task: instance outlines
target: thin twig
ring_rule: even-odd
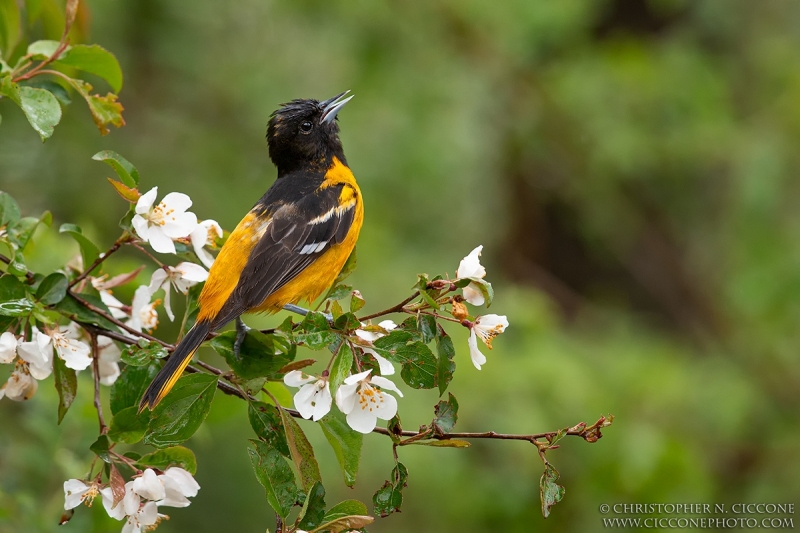
[[[102,411],[102,405],[100,397],[100,384],[99,361],[99,348],[96,333],[90,332],[91,347],[93,360],[94,394],[94,405],[97,412],[100,429],[100,434],[103,435],[107,433],[108,429],[105,423]]]
[[[67,285],[70,289],[82,281],[96,268],[121,247],[122,241],[118,240],[105,253],[100,256],[87,268],[78,276]]]
[[[7,265],[11,265],[13,262],[13,260],[2,254],[0,254],[0,261],[7,264]],[[28,282],[32,282],[35,276],[35,274],[34,273],[30,271],[26,271],[25,275]]]
[[[402,312],[403,307],[420,295],[418,290],[398,304],[385,310],[375,313],[359,318],[361,322],[389,314],[398,312]]]

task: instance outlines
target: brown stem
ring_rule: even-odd
[[[9,265],[13,262],[13,260],[2,254],[0,254],[0,261]],[[31,271],[27,271],[25,274],[26,278],[28,282],[32,282],[34,278],[35,274]]]
[[[359,318],[359,321],[363,322],[365,321],[392,313],[402,312],[404,306],[416,298],[420,294],[418,290],[398,304],[385,310],[369,315]]]
[[[11,80],[16,83],[23,81],[42,73],[42,68],[58,59],[67,47],[69,43],[68,35],[76,16],[78,0],[72,0],[67,2],[65,13],[65,25],[59,45],[52,55],[44,60],[38,65],[26,73]]]
[[[161,268],[164,268],[164,263],[159,260],[137,242],[131,240],[128,244],[139,250],[147,256]]]
[[[103,435],[107,433],[108,429],[105,423],[102,411],[102,406],[100,396],[100,384],[99,361],[99,348],[96,334],[90,331],[91,343],[91,347],[93,360],[94,394],[94,405],[97,412],[100,429],[100,434]]]
[[[120,239],[114,243],[111,248],[102,255],[97,258],[94,262],[69,284],[70,289],[85,279],[88,275],[111,255],[119,249],[123,243]]]

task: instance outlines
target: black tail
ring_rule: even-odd
[[[180,342],[145,392],[139,404],[139,413],[146,408],[153,410],[171,389],[191,360],[194,353],[207,336],[211,328],[209,322],[197,322]]]

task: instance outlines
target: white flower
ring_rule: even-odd
[[[128,317],[128,313],[123,309],[126,307],[122,302],[112,295],[111,290],[99,290],[101,300],[108,308],[112,316],[113,317],[119,320]]]
[[[143,239],[147,241],[156,252],[163,253],[177,253],[172,239],[187,238],[197,226],[197,219],[195,214],[186,211],[192,204],[191,199],[185,194],[173,192],[166,195],[158,205],[153,206],[157,195],[157,187],[154,187],[138,199],[135,210],[136,214],[132,220],[132,224],[137,234]]]
[[[182,468],[178,467],[170,467],[162,474],[158,476],[164,487],[165,491],[165,497],[156,503],[160,506],[185,507],[191,503],[187,498],[196,496],[200,488],[200,486],[189,472]]]
[[[28,369],[30,373],[35,379],[40,380],[47,378],[52,373],[53,363],[53,352],[52,348],[51,337],[41,332],[34,325],[31,336],[32,340],[19,343],[17,350],[19,357],[28,363]]]
[[[284,383],[289,386],[294,387],[301,387],[299,391],[294,395],[294,404],[301,416],[306,419],[312,418],[315,422],[323,417],[330,411],[332,403],[332,398],[328,378],[318,378],[307,375],[298,370],[294,370],[286,374],[284,378]]]
[[[91,350],[88,344],[79,340],[70,337],[69,331],[62,332],[57,327],[51,331],[52,343],[59,357],[63,360],[68,368],[79,370],[84,370],[92,363]]]
[[[63,487],[65,495],[65,500],[64,509],[69,510],[74,508],[85,502],[87,506],[91,506],[94,499],[99,493],[98,485],[95,483],[86,483],[85,481],[76,479],[70,479],[64,482]]]
[[[215,221],[210,219],[199,222],[197,226],[190,236],[190,239],[196,255],[207,268],[211,268],[215,258],[205,250],[204,246],[214,244],[216,238],[220,238],[224,235],[221,226]]]
[[[146,499],[154,501],[161,500],[166,496],[164,485],[155,473],[153,469],[147,468],[142,475],[134,479],[132,487],[133,491],[140,496]]]
[[[392,364],[386,359],[378,354],[373,348],[361,346],[364,351],[372,355],[378,363],[381,375],[391,375],[395,373],[395,370]],[[359,329],[354,332],[358,337],[371,344],[376,340],[386,335],[386,334],[380,332],[366,331],[362,329]],[[387,331],[392,331],[398,326],[391,320],[384,320],[377,325]]]
[[[118,364],[121,358],[121,352],[118,346],[110,338],[103,336],[98,336],[97,339],[99,354],[98,368],[100,376],[99,380],[101,384],[108,386],[112,386],[120,374],[120,369]]]
[[[174,321],[174,315],[171,309],[170,302],[170,282],[180,293],[187,294],[189,288],[200,282],[205,281],[208,276],[208,272],[202,267],[196,264],[188,262],[182,262],[175,267],[169,266],[157,269],[152,275],[149,290],[151,296],[160,289],[164,289],[165,293],[164,304],[165,309],[170,320]]]
[[[38,389],[38,383],[31,375],[27,364],[19,362],[16,368],[7,381],[0,390],[0,399],[7,396],[10,400],[17,401],[22,401],[30,399]]]
[[[7,331],[0,335],[0,363],[12,363],[16,357],[16,351],[18,342],[16,336],[12,333]]]
[[[486,274],[486,270],[480,263],[480,257],[483,245],[477,247],[467,256],[462,259],[456,272],[457,279],[480,279],[484,278]],[[479,306],[485,304],[485,299],[480,289],[478,284],[473,282],[463,288],[463,295],[465,300],[473,305]]]
[[[394,391],[402,397],[403,395],[391,381],[380,376],[370,376],[371,370],[367,371],[347,377],[336,393],[336,403],[342,413],[346,415],[348,425],[354,430],[365,434],[369,433],[375,428],[378,418],[385,420],[391,419],[397,413],[397,399],[372,385],[376,385],[384,389]]]
[[[480,337],[489,349],[492,349],[491,343],[494,338],[501,333],[508,327],[509,323],[506,316],[492,314],[488,314],[477,318],[470,329],[471,331],[468,343],[470,350],[471,359],[476,368],[480,370],[482,365],[486,363],[486,358],[478,348],[477,337]]]
[[[140,332],[144,330],[150,331],[156,327],[158,323],[158,315],[155,308],[158,302],[150,302],[151,295],[147,286],[141,285],[135,292],[132,304],[131,316],[127,323],[128,326],[135,330]]]
[[[127,523],[123,526],[122,533],[141,533],[144,531],[149,531],[151,526],[155,525],[159,519],[159,515],[156,503],[151,501],[146,503],[138,509],[135,513],[128,515],[127,519]]]

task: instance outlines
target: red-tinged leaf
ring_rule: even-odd
[[[134,280],[144,268],[144,264],[139,267],[132,272],[120,274],[100,283],[99,289],[108,290],[128,283]]]
[[[112,491],[113,501],[112,509],[114,507],[122,501],[125,495],[125,481],[114,464],[112,463],[110,467],[110,472],[109,483]]]
[[[136,203],[141,195],[137,189],[128,187],[120,182],[112,179],[113,178],[107,178],[109,182],[120,196],[127,201],[131,203]]]
[[[67,0],[65,11],[65,35],[69,30],[74,22],[76,17],[79,5],[79,0]]]
[[[124,108],[117,100],[117,94],[109,93],[104,97],[97,95],[89,95],[87,101],[95,123],[103,136],[109,133],[108,124],[111,124],[118,128],[124,126],[125,122],[122,116]]]
[[[292,371],[297,370],[313,365],[317,361],[313,359],[305,359],[303,360],[295,361],[291,363],[286,365],[277,371],[278,374],[285,374]]]

